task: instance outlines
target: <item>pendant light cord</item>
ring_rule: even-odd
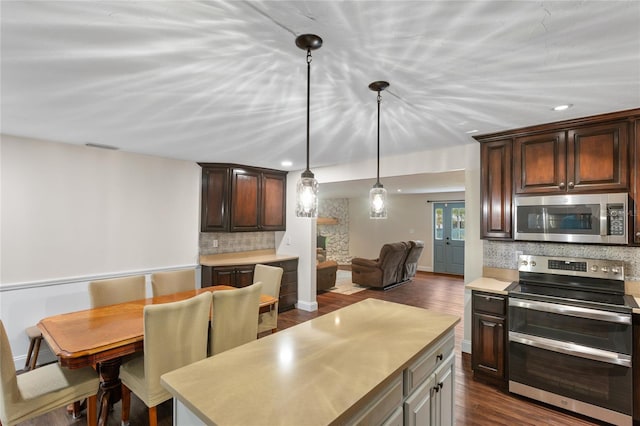
[[[307,52],[307,130],[306,135],[307,139],[306,154],[306,169],[304,175],[311,177],[313,177],[312,173],[309,166],[310,160],[310,123],[310,67],[312,60],[311,49],[308,49]]]
[[[381,98],[380,91],[378,91],[377,102],[378,117],[377,120],[377,178],[376,187],[381,187],[382,185],[381,186],[379,178],[380,172],[379,173],[380,166],[380,108]]]

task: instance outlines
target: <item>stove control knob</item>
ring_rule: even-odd
[[[520,263],[524,266],[527,266],[528,265],[528,261],[526,260],[524,260]]]
[[[530,263],[532,267],[535,267],[536,266],[536,262],[535,261],[531,261]]]
[[[590,269],[591,269],[592,272],[597,272],[599,269],[597,265],[592,265]]]
[[[611,270],[612,273],[615,274],[619,274],[620,272],[619,268],[617,267],[612,267]]]
[[[606,266],[603,266],[601,269],[601,270],[603,273],[607,273],[609,270],[610,269]]]

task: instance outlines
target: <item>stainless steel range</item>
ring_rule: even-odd
[[[509,286],[509,391],[618,425],[632,424],[633,403],[632,374],[632,309],[635,305],[634,299],[624,294],[624,263],[614,261],[525,255],[519,257],[519,281]]]

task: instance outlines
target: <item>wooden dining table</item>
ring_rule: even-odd
[[[43,336],[58,359],[61,366],[73,369],[89,366],[95,366],[100,375],[101,381],[98,393],[98,425],[106,424],[109,406],[121,399],[121,383],[119,377],[119,370],[123,357],[143,350],[144,335],[143,316],[144,307],[148,305],[173,302],[187,299],[203,293],[236,289],[230,286],[213,286],[167,295],[149,298],[52,316],[43,319],[37,324]],[[276,308],[277,298],[263,294],[260,297],[260,313]]]

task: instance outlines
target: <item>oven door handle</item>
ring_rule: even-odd
[[[628,314],[604,311],[576,306],[558,304],[539,301],[526,300],[509,297],[509,306],[546,312],[557,314],[616,323],[632,325],[631,316]]]
[[[569,342],[562,342],[551,339],[515,332],[509,332],[509,341],[555,352],[578,357],[631,368],[631,356],[627,355],[581,345]]]

